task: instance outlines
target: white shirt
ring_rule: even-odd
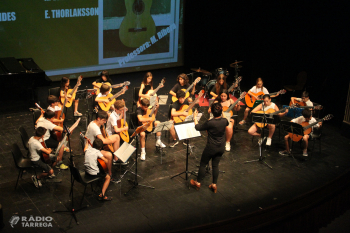
[[[40,142],[36,139],[35,140],[34,136],[29,139],[28,144],[29,148],[30,156],[31,161],[38,161],[40,158],[41,149],[44,148]]]
[[[100,97],[104,97],[108,96],[109,92],[107,94],[103,94],[100,92],[96,97],[96,98]]]
[[[55,106],[54,108],[50,106],[48,106],[47,110],[50,110],[54,112],[62,110],[61,109],[61,107],[59,106]]]
[[[264,87],[262,88],[258,88],[255,86],[254,86],[249,90],[254,93],[263,92],[265,94],[269,94],[268,90]]]
[[[87,130],[85,136],[89,139],[92,145],[94,141],[97,136],[102,134],[100,127],[93,121],[88,125]],[[89,145],[88,149],[89,148],[91,147],[89,143]]]
[[[299,116],[301,117],[298,117],[292,120],[292,122],[299,124],[303,123],[304,121],[305,123],[305,118],[303,116]],[[315,118],[313,117],[312,116],[308,123],[311,124],[317,122]],[[312,129],[314,129],[314,127],[317,128],[320,126],[317,124],[313,126]]]
[[[85,161],[84,163],[87,174],[88,173],[91,175],[97,175],[99,172],[98,163],[97,159],[103,157],[102,153],[98,150],[94,148],[91,147],[87,149],[85,153]]]
[[[310,100],[309,98],[309,100],[305,102],[306,106],[310,106],[313,107],[314,106],[312,102]],[[296,98],[295,100],[299,101],[300,103],[302,100],[302,98]]]
[[[117,126],[117,121],[121,118],[119,114],[117,114],[114,110],[109,117],[107,123],[107,125],[106,130],[109,136],[110,135],[115,134],[114,126]]]
[[[51,131],[57,126],[50,121],[43,117],[42,117],[40,118],[39,119],[37,123],[37,128],[39,127],[43,127],[47,130],[44,136],[44,141],[50,138],[50,131]]]
[[[265,112],[269,110],[270,109],[275,109],[275,103],[271,102],[270,106],[266,106],[265,103],[263,107],[265,107],[260,110],[262,110],[266,111]]]

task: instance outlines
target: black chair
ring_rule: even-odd
[[[28,145],[29,137],[27,133],[27,132],[23,126],[21,126],[18,130],[21,136],[22,142],[24,147],[27,151],[26,159],[27,158],[29,158],[30,154]]]
[[[137,103],[139,100],[139,95],[140,87],[134,87],[133,92],[133,101],[132,108],[132,112],[134,112],[134,107],[135,105],[137,109]]]
[[[75,181],[84,185],[84,191],[80,204],[81,207],[86,191],[86,187],[90,184],[91,186],[92,192],[93,190],[92,183],[101,179],[105,177],[101,176],[91,176],[85,173],[85,171],[80,171],[75,167],[71,165],[69,165],[70,171],[72,175],[73,179],[71,183],[71,189],[70,193],[72,194],[72,200],[73,198],[73,186]]]
[[[39,109],[34,109],[32,110],[33,114],[33,120],[34,128],[35,130],[36,123],[39,118],[41,115],[41,110]]]
[[[173,105],[172,102],[169,106],[168,113],[167,118],[168,116],[168,120],[171,120],[172,119],[171,115],[172,107],[173,109]],[[166,138],[168,134],[169,135],[168,139],[168,143],[170,143],[170,131],[168,130],[165,135]]]
[[[60,87],[56,87],[54,88],[50,88],[48,91],[48,95],[53,95],[59,98],[60,96]]]
[[[35,173],[35,176],[37,176],[35,167],[32,164],[30,159],[28,158],[24,158],[22,153],[17,143],[13,143],[11,147],[11,150],[15,164],[15,165],[19,170],[18,178],[17,179],[15,189],[16,190],[18,183],[18,181],[21,176],[22,179],[23,171],[24,170],[29,169],[33,169]]]
[[[318,141],[319,145],[319,153],[321,153],[321,146],[322,130],[323,126],[322,126],[318,128],[315,128],[311,134],[311,140],[313,141],[312,154],[314,151],[314,149],[316,141]]]

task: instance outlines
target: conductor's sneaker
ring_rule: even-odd
[[[61,170],[64,170],[68,169],[68,166],[67,166],[62,163],[59,167]]]
[[[280,151],[279,154],[283,156],[288,156],[291,154],[289,153],[285,150],[284,151]]]
[[[38,185],[40,187],[42,187],[42,184],[40,179],[37,179]]]
[[[38,181],[35,175],[31,175],[33,176],[31,177],[34,184],[36,188],[40,187],[38,185]]]
[[[156,147],[160,147],[164,148],[167,146],[159,140],[157,140],[156,145]]]
[[[172,144],[171,143],[169,147],[173,148],[174,147],[177,145],[178,145],[179,141],[178,143],[178,140],[175,140]]]
[[[226,142],[225,149],[226,151],[230,151],[231,148],[230,143],[231,142]]]
[[[145,160],[146,156],[146,152],[141,152],[140,158],[143,162]]]

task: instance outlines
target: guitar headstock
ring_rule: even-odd
[[[239,76],[236,80],[236,84],[237,84],[242,80],[242,76]]]
[[[197,84],[201,79],[201,77],[200,77],[196,78],[196,80],[194,82],[194,84]]]
[[[130,84],[130,82],[128,81],[126,81],[122,84],[125,86],[131,85]]]
[[[162,86],[160,87],[164,87],[164,85],[166,78],[163,78],[161,81],[160,85]]]
[[[77,84],[80,85],[83,78],[83,76],[81,75],[78,77]]]
[[[326,121],[331,119],[335,116],[331,115],[333,114],[330,114],[326,115],[323,119],[323,121]]]
[[[248,92],[243,92],[242,94],[241,92],[240,99],[243,99],[247,93]]]
[[[322,110],[323,108],[323,106],[322,105],[319,105],[312,107],[316,110]]]
[[[198,96],[199,97],[203,96],[205,92],[204,90],[201,90]]]
[[[46,112],[38,105],[40,104],[35,103],[35,104],[41,111],[42,113]]]
[[[285,94],[287,92],[285,91],[287,90],[283,89],[279,91],[278,94]]]

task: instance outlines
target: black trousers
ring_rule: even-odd
[[[211,159],[212,161],[212,165],[213,183],[215,184],[218,182],[217,181],[219,173],[219,163],[224,152],[224,150],[210,150],[206,147],[203,152],[200,163],[200,167],[199,168],[197,181],[200,183],[204,178],[206,170],[207,169],[205,169],[208,164]]]

